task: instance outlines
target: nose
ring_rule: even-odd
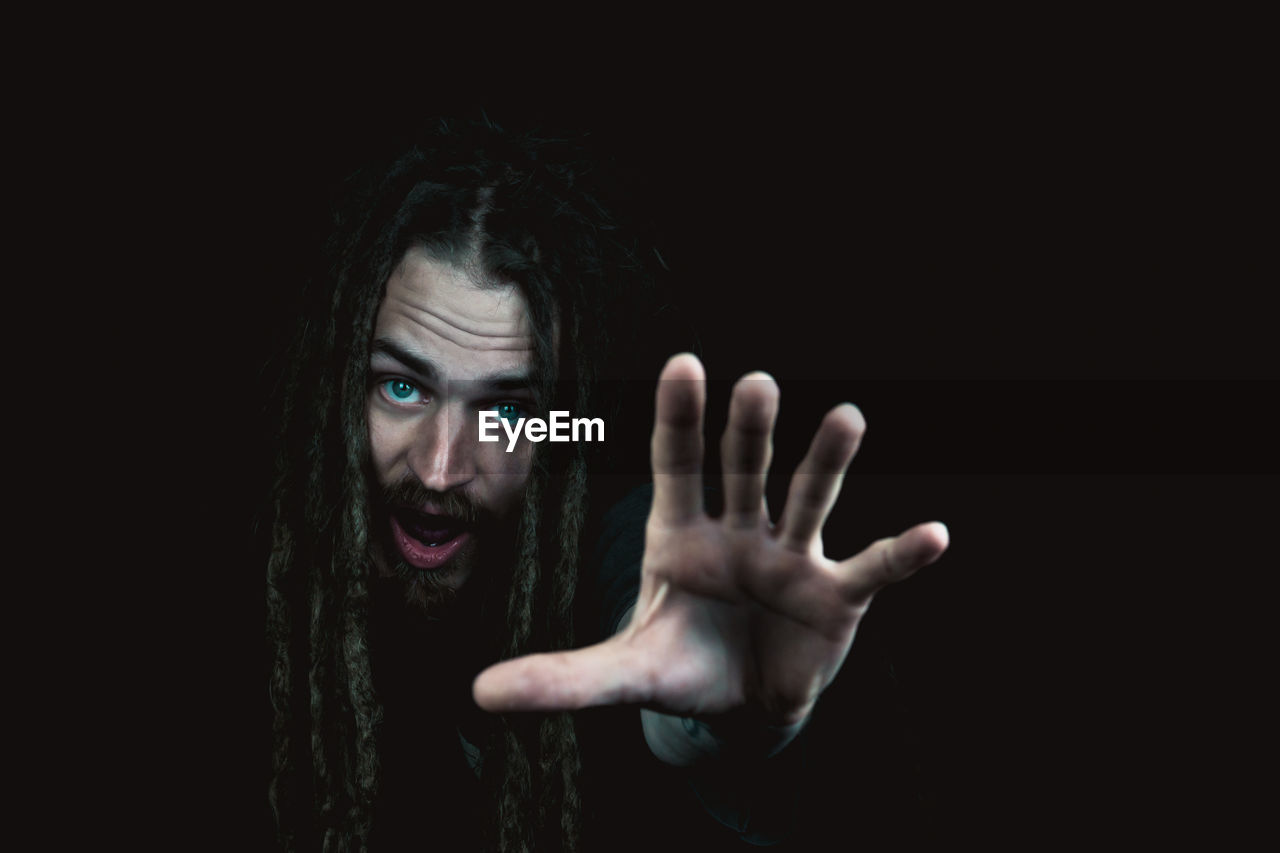
[[[424,418],[419,425],[407,458],[410,468],[424,486],[435,491],[444,492],[464,486],[474,478],[476,471],[474,441],[469,440],[461,412],[454,411],[452,407],[444,406],[432,417]]]

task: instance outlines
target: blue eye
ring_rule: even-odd
[[[513,423],[519,419],[524,415],[522,407],[518,404],[513,402],[505,402],[495,405],[494,409],[502,419]]]
[[[414,403],[421,402],[421,393],[414,385],[402,379],[389,379],[381,383],[384,394],[392,401],[398,403]]]

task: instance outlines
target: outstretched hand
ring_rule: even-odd
[[[704,510],[702,477],[705,377],[701,362],[687,354],[671,358],[660,375],[651,450],[655,494],[647,525],[639,596],[628,626],[606,642],[569,652],[531,655],[497,664],[478,675],[473,688],[477,704],[490,711],[571,710],[607,704],[634,704],[666,714],[693,717],[747,710],[770,726],[790,726],[803,720],[839,671],[874,593],[939,558],[948,546],[948,530],[940,523],[919,524],[898,536],[877,541],[853,557],[838,562],[825,556],[820,534],[866,427],[860,411],[847,403],[828,412],[793,477],[780,521],[772,524],[763,498],[780,395],[776,383],[765,374],[749,374],[735,385],[721,447],[725,503],[721,517],[711,519]]]

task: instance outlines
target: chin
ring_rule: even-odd
[[[468,547],[455,554],[448,564],[434,569],[420,569],[410,564],[398,554],[391,567],[395,582],[402,583],[405,603],[432,618],[444,618],[456,611],[470,584],[475,561],[474,543],[468,543]]]

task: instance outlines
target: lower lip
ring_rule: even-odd
[[[430,546],[408,535],[393,516],[391,522],[393,537],[404,559],[415,568],[429,570],[442,568],[469,539],[470,534],[465,532],[447,542],[437,546]]]

